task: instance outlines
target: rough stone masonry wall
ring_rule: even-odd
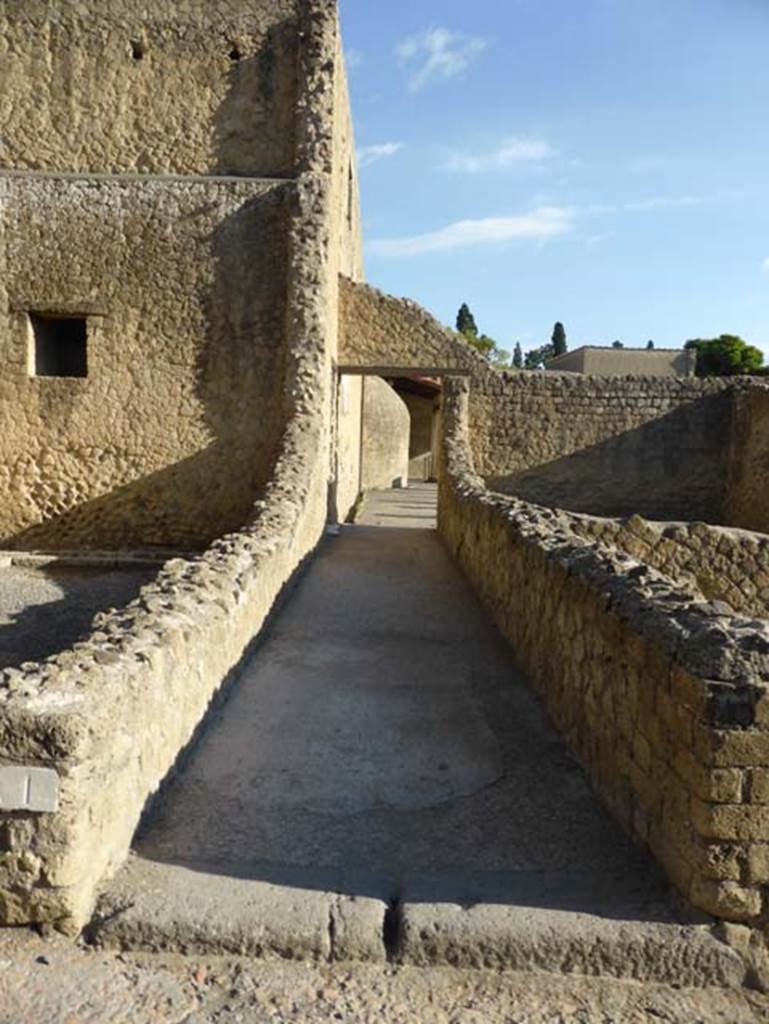
[[[575,515],[568,515],[569,528],[579,536],[621,550],[658,570],[667,576],[697,590],[705,600],[723,602],[730,607],[724,611],[761,619],[769,619],[769,537],[763,534],[695,522],[663,523],[649,521],[637,515],[621,520]]]
[[[288,417],[270,482],[241,531],[222,538],[196,559],[170,561],[131,606],[99,616],[93,634],[70,651],[0,674],[0,765],[51,767],[59,776],[60,796],[57,813],[3,812],[0,821],[0,923],[55,922],[60,928],[75,929],[88,919],[98,883],[124,859],[143,808],[195,730],[211,698],[241,658],[282,589],[318,541],[325,525],[333,322],[330,311],[335,279],[330,272],[333,67],[338,30],[335,5],[328,0],[312,0],[304,9],[301,74],[302,176],[289,190],[291,206],[285,368],[281,389]]]
[[[639,513],[652,519],[723,521],[733,406],[729,381],[652,378],[598,378],[558,373],[501,373],[487,369],[474,377],[470,427],[475,467],[492,489],[545,505],[598,515],[617,516]]]
[[[55,0],[0,0],[0,167],[24,170],[285,176],[294,172],[296,146],[297,38],[295,0],[177,0]]]
[[[736,396],[735,410],[725,520],[735,526],[769,533],[769,423],[769,386],[755,382],[752,386],[742,389]]]
[[[398,368],[429,369],[452,369],[461,375],[473,372],[481,374],[487,365],[481,357],[455,333],[449,330],[413,301],[393,297],[367,285],[341,277],[340,282],[340,304],[339,313],[340,331],[338,360],[341,366],[368,367],[372,370]]]
[[[253,181],[0,177],[0,481],[5,499],[0,507],[0,545],[31,548],[199,547],[242,524],[269,474],[284,421],[278,382],[283,373],[289,196],[286,187]],[[30,310],[88,314],[88,373],[86,378],[34,377],[28,367],[31,342]]]
[[[450,382],[444,404],[446,472],[440,485],[439,526],[442,536],[483,599],[545,703],[554,722],[587,771],[592,782],[622,824],[649,847],[679,890],[696,906],[724,920],[766,929],[769,915],[769,626],[727,614],[625,553],[594,547],[578,537],[558,513],[488,491],[475,471],[470,450],[466,384]]]

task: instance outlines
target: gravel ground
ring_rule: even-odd
[[[415,1022],[422,1024],[699,1024],[750,1024],[769,1020],[769,999],[756,993],[711,989],[681,989],[572,976],[480,973],[447,968],[426,970],[362,965],[308,965],[284,961],[250,961],[228,958],[107,954],[77,947],[60,938],[43,940],[27,932],[0,933],[0,1024],[284,1024]]]

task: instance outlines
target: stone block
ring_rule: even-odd
[[[750,773],[750,802],[760,804],[769,804],[769,768],[755,768]]]
[[[698,908],[717,917],[739,922],[752,921],[759,917],[762,911],[762,896],[758,889],[744,886],[732,881],[721,882],[694,876],[689,895],[691,902]]]
[[[693,796],[692,801],[692,823],[699,834],[705,838],[750,840],[763,840],[769,833],[769,806],[721,804],[709,804]]]
[[[769,883],[769,843],[753,843],[749,845],[747,853],[748,869],[748,878],[752,884],[765,885]]]

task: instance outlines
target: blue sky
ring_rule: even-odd
[[[468,301],[481,328],[509,350],[518,339],[526,350],[549,339],[554,320],[565,322],[570,347],[621,340],[627,345],[679,346],[688,338],[736,332],[769,353],[769,0],[476,0],[340,0],[360,163],[368,281],[387,291],[419,300],[444,322],[452,323],[460,302]]]

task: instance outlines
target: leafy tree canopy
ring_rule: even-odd
[[[513,353],[512,360],[512,366],[518,369],[523,369],[523,355],[520,342],[516,342]]]
[[[738,336],[723,334],[716,339],[692,339],[686,342],[685,348],[697,350],[696,374],[700,377],[721,376],[730,376],[744,374],[754,374],[761,371],[763,364],[763,353],[757,348],[747,343]]]
[[[546,360],[548,360],[555,355],[554,346],[551,342],[526,352],[524,363],[525,368],[532,370],[542,369]]]

